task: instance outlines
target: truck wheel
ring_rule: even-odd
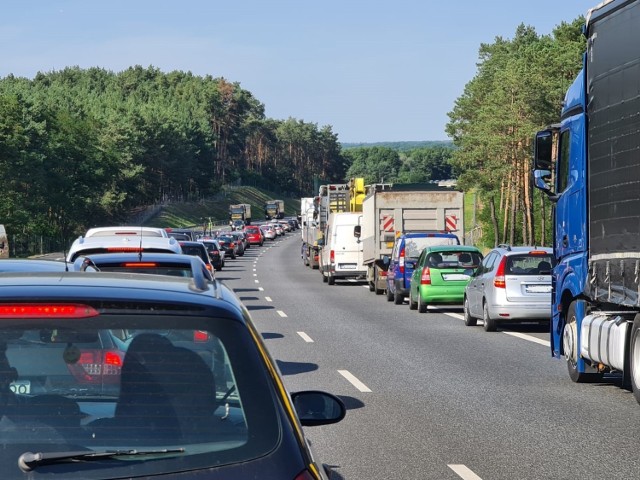
[[[325,283],[329,282],[328,281],[328,277],[323,274],[325,273],[322,273],[322,281]]]
[[[563,353],[566,359],[569,376],[573,382],[580,383],[587,383],[597,381],[601,379],[603,375],[599,373],[583,373],[578,371],[577,364],[579,355],[578,346],[578,334],[576,314],[576,301],[570,303],[568,310],[563,331]]]
[[[486,302],[486,300],[483,304],[483,312],[484,330],[488,332],[492,332],[496,331],[497,327],[497,322],[495,319],[491,319],[490,316],[488,306]]]
[[[630,381],[633,394],[637,402],[640,403],[640,314],[635,317],[632,328],[631,333],[629,353]]]
[[[401,294],[396,291],[396,292],[394,295],[394,304],[399,305],[403,304],[404,302],[404,295]]]
[[[412,310],[416,310],[418,307],[418,303],[414,301],[413,302],[413,297],[410,289],[409,296],[409,309]]]
[[[335,277],[330,275],[327,280],[328,281],[328,285],[335,285]]]
[[[418,298],[417,305],[419,314],[420,313],[427,313],[427,303],[423,301],[422,296],[420,292],[418,292]]]
[[[466,326],[476,326],[477,324],[477,319],[471,316],[469,308],[469,303],[467,298],[465,296],[463,309],[464,315],[464,322]]]
[[[390,290],[388,286],[387,285],[386,294],[386,298],[389,302],[394,300],[394,295]]]
[[[375,289],[375,284],[372,282],[368,282],[369,291],[372,292],[373,292],[377,289]]]

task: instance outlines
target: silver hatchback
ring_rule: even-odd
[[[464,318],[466,326],[475,326],[478,318],[483,319],[485,331],[496,331],[499,322],[536,321],[550,321],[552,292],[551,272],[555,264],[555,259],[551,248],[541,247],[500,245],[489,252],[473,275],[465,290],[464,301]]]

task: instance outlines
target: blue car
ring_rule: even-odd
[[[409,294],[410,285],[414,266],[424,248],[431,246],[450,245],[460,245],[459,239],[455,234],[444,232],[417,232],[403,234],[396,238],[391,257],[384,257],[385,263],[388,263],[386,296],[388,301],[393,301],[398,305],[403,304],[404,300]]]

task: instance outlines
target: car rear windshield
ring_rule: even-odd
[[[475,268],[480,265],[482,258],[479,252],[459,251],[443,251],[439,252],[431,252],[427,258],[427,265],[432,268]]]
[[[552,254],[530,254],[525,254],[508,255],[506,263],[506,274],[521,275],[551,275],[551,270],[555,264],[555,259]]]
[[[204,261],[208,261],[207,254],[204,248],[200,246],[186,245],[181,245],[182,250],[183,254],[189,255],[196,256],[200,257]]]
[[[0,469],[3,479],[24,478],[26,474],[19,468],[19,457],[26,452],[43,453],[133,451],[154,453],[84,461],[36,465],[29,477],[52,476],[68,479],[98,479],[149,476],[242,462],[263,456],[274,448],[279,438],[279,411],[274,401],[276,394],[258,348],[245,326],[232,320],[174,314],[134,314],[121,313],[78,320],[54,320],[50,318],[4,319],[0,325],[0,381],[11,390],[2,394],[0,426]]]
[[[410,237],[405,239],[405,257],[408,258],[417,259],[420,255],[424,248],[432,246],[451,245],[456,245],[459,243],[456,237],[444,237],[431,236],[427,237]]]
[[[177,276],[180,277],[192,278],[193,274],[190,264],[176,265],[165,265],[150,263],[143,263],[139,264],[134,262],[123,264],[96,265],[99,270],[103,272],[136,273]]]

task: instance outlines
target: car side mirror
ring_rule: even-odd
[[[361,225],[358,225],[354,226],[354,237],[359,239],[361,236]]]
[[[321,391],[303,391],[290,394],[298,417],[303,426],[316,426],[336,423],[342,420],[346,414],[346,408],[343,402],[337,396]]]

